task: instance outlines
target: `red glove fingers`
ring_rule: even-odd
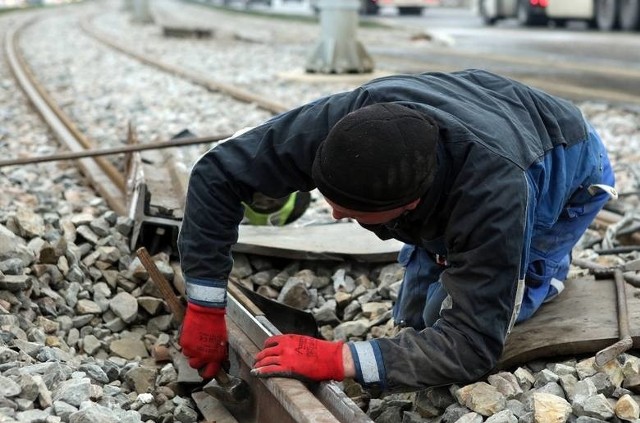
[[[218,372],[223,362],[227,360],[228,354],[228,338],[225,317],[225,309],[200,306],[189,302],[181,330],[180,343],[183,353],[188,359],[189,365],[193,368],[198,369],[201,376],[205,379],[213,378]]]
[[[344,379],[344,370],[342,352],[344,342],[332,342],[301,335],[278,335],[270,337],[266,340],[262,351],[257,354],[252,374],[259,377],[292,377],[298,379],[315,381],[334,380],[340,381]]]

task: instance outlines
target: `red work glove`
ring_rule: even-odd
[[[289,377],[309,381],[335,380],[340,381],[344,379],[344,371],[342,351],[344,342],[333,342],[320,340],[312,337],[297,335],[277,335],[269,338],[265,341],[263,350],[256,355],[256,362],[251,373],[255,376],[262,377]]]
[[[225,317],[225,309],[200,306],[189,302],[181,330],[180,343],[184,355],[188,358],[188,362],[191,367],[198,370],[201,376],[205,379],[213,378],[218,372],[222,363],[228,359],[228,338]]]

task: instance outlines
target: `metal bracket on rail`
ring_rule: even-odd
[[[134,250],[143,245],[153,254],[163,251],[173,256],[177,255],[177,247],[176,242],[183,215],[183,203],[188,175],[186,169],[179,169],[175,167],[176,160],[172,160],[163,152],[155,151],[133,152],[127,159],[127,186],[128,214],[134,223],[130,244],[131,249]],[[131,124],[129,126],[128,143],[137,143],[137,138]],[[188,136],[189,132],[183,132],[175,137]]]

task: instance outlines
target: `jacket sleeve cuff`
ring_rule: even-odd
[[[378,386],[384,390],[386,387],[386,374],[380,348],[376,341],[360,341],[356,342],[350,342],[347,344],[350,349],[355,366],[356,374],[356,380],[360,383],[366,385],[373,385]]]
[[[186,292],[189,302],[202,306],[209,307],[222,308],[226,307],[227,301],[227,281],[223,280],[214,280],[185,277]]]

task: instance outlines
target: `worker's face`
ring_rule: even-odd
[[[329,199],[325,198],[328,203],[333,209],[332,215],[334,219],[350,218],[355,220],[359,223],[365,225],[374,225],[383,224],[397,218],[407,211],[415,209],[420,200],[418,199],[411,203],[401,207],[386,211],[374,212],[366,212],[349,209],[336,204]]]

